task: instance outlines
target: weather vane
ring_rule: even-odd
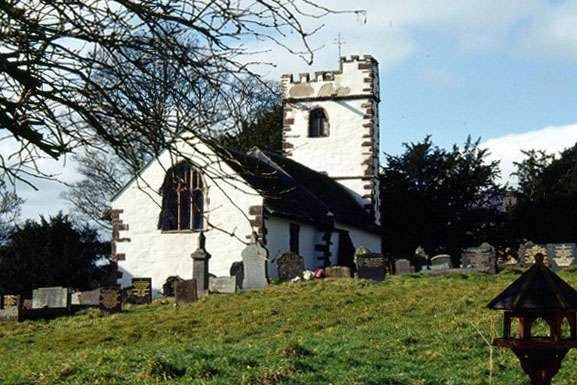
[[[339,31],[337,38],[334,39],[334,44],[338,46],[338,50],[339,58],[341,57],[341,51],[342,45],[344,45],[346,40],[342,39],[340,32]]]

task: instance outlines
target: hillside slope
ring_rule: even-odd
[[[460,274],[434,278],[412,275],[390,277],[383,283],[354,280],[320,280],[303,283],[275,285],[265,290],[226,295],[214,295],[189,305],[174,307],[172,301],[157,300],[151,305],[128,307],[122,314],[104,315],[93,309],[62,319],[0,325],[0,383],[7,384],[101,383],[106,384],[401,384],[488,384],[490,377],[490,350],[483,338],[489,339],[501,330],[502,314],[485,309],[486,304],[517,277],[513,275],[488,276],[480,274]],[[529,383],[512,352],[494,349],[492,363],[492,384]],[[570,352],[554,382],[558,384],[577,384],[577,353]],[[562,277],[575,287],[577,274],[567,273]]]

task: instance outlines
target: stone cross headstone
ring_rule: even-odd
[[[198,297],[197,290],[197,284],[195,278],[190,280],[184,280],[175,282],[174,288],[175,300],[176,305],[197,301]]]
[[[548,253],[550,256],[551,265],[554,272],[558,272],[566,268],[577,265],[576,243],[558,243],[556,244],[548,244]]]
[[[141,304],[150,304],[152,301],[152,297],[151,278],[132,278],[132,284],[130,288],[127,293],[127,303],[140,305]]]
[[[236,276],[231,277],[209,277],[209,293],[227,294],[231,294],[236,293],[237,287],[237,281]]]
[[[453,268],[450,255],[446,254],[435,255],[431,260],[431,267],[430,265],[431,270],[444,270],[451,269]]]
[[[266,288],[268,284],[266,273],[266,264],[268,252],[257,240],[256,234],[252,233],[250,244],[243,250],[241,255],[243,260],[244,272],[243,289],[257,289]]]
[[[121,312],[122,308],[122,290],[118,288],[101,288],[100,291],[99,302],[99,306],[100,310],[109,313],[116,313]]]
[[[357,266],[358,278],[363,279],[370,279],[381,282],[384,281],[385,275],[385,259],[383,255],[379,253],[372,253],[368,252],[356,256]]]
[[[494,274],[496,273],[496,253],[494,247],[487,243],[482,243],[479,247],[475,247],[467,248],[465,252],[462,256],[462,263],[463,267],[468,268],[468,267],[477,269],[481,269],[489,273]]]
[[[351,278],[351,271],[350,267],[346,266],[333,266],[325,268],[325,270],[326,274],[331,278],[335,278],[342,279]]]
[[[232,263],[230,270],[230,276],[232,277],[236,277],[237,285],[238,289],[242,289],[243,282],[244,278],[244,269],[242,261],[240,261]]]
[[[398,275],[411,273],[411,267],[410,262],[406,259],[400,259],[395,262],[395,274]]]
[[[533,265],[535,262],[535,255],[540,253],[545,257],[543,262],[547,265],[551,264],[550,263],[549,256],[547,253],[547,249],[546,245],[536,244],[530,241],[529,241],[524,244],[520,246],[519,253],[519,261],[523,266],[527,267]]]
[[[70,294],[68,288],[58,287],[48,287],[44,288],[33,289],[32,307],[33,309],[52,308],[63,308],[65,309],[70,307]]]
[[[289,281],[297,277],[302,278],[304,267],[304,262],[302,257],[297,254],[293,252],[286,252],[279,257],[276,262],[277,262],[278,279],[281,281]]]
[[[206,238],[204,232],[200,232],[198,239],[198,243],[197,250],[190,255],[193,260],[193,267],[192,276],[195,280],[197,285],[197,295],[202,296],[206,295],[208,291],[209,277],[209,260],[211,256],[206,250],[205,246]]]

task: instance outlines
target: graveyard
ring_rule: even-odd
[[[521,269],[512,268],[495,276],[474,272],[431,276],[420,273],[389,276],[382,282],[362,279],[319,279],[306,282],[273,282],[267,289],[205,296],[194,302],[174,306],[174,299],[160,298],[149,304],[124,306],[121,313],[110,314],[95,308],[51,320],[38,320],[0,324],[0,382],[10,384],[92,383],[123,384],[131,383],[230,384],[482,384],[527,383],[527,378],[513,353],[506,349],[490,347],[488,343],[502,332],[501,315],[486,308],[489,301],[518,277]],[[554,380],[558,384],[577,384],[577,354],[571,350]],[[572,286],[577,285],[577,274],[570,269],[559,273]]]

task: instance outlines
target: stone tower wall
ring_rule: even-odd
[[[315,72],[314,77],[307,73],[301,75],[296,79],[291,75],[284,75],[281,80],[284,109],[283,132],[283,154],[287,157],[299,162],[317,171],[325,173],[351,190],[368,211],[374,214],[375,220],[379,223],[378,174],[379,162],[379,118],[378,114],[379,92],[378,62],[369,55],[363,57],[353,56],[349,58],[341,57],[339,70]],[[328,137],[308,137],[309,113],[316,108],[322,108],[327,117]]]

